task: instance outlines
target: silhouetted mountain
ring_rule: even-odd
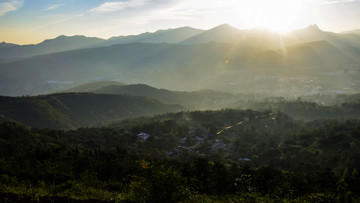
[[[241,31],[229,25],[225,24],[223,24],[204,32],[183,41],[182,43],[187,44],[195,44],[212,42],[233,43],[237,41],[240,37],[241,35]]]
[[[203,32],[203,30],[191,28],[192,27],[183,27],[181,28],[164,30],[160,30],[156,32],[152,33],[144,33],[137,35],[115,37],[105,40],[99,38],[80,36],[72,36],[70,37],[62,35],[54,39],[49,39],[42,42],[38,44],[32,45],[24,45],[22,46],[13,44],[9,44],[4,42],[0,44],[0,59],[13,58],[18,58],[29,57],[37,55],[53,53],[71,50],[93,47],[107,46],[117,44],[140,43],[178,43],[199,34]]]
[[[0,48],[6,48],[11,47],[18,46],[20,45],[9,43],[4,42],[0,43]]]
[[[66,90],[63,92],[71,92],[75,90],[79,90],[79,92],[91,92],[105,94],[119,94],[126,95],[139,96],[148,98],[155,99],[163,103],[172,104],[179,104],[189,110],[199,110],[216,109],[229,108],[241,99],[248,99],[248,95],[244,95],[228,93],[218,91],[210,90],[205,90],[189,92],[179,91],[171,91],[164,89],[159,89],[143,84],[129,84],[131,85],[118,84],[114,81],[112,85],[110,82],[97,82],[93,83],[90,83]],[[84,87],[92,87],[90,88],[82,88]],[[110,84],[106,86],[105,84]]]
[[[4,44],[0,48],[0,58],[19,58],[71,50],[91,47],[110,46],[108,45],[135,43],[171,43],[196,44],[213,42],[235,44],[240,44],[247,47],[256,47],[259,49],[277,49],[296,44],[325,40],[337,47],[342,47],[355,46],[360,47],[360,35],[355,34],[358,30],[346,32],[339,34],[323,31],[316,25],[309,26],[303,29],[297,30],[285,35],[281,35],[272,31],[264,29],[239,30],[227,24],[223,24],[206,31],[187,27],[178,28],[174,29],[162,30],[152,33],[144,33],[136,35],[113,37],[107,40],[96,38],[92,38],[81,36],[75,36],[71,37],[61,36],[35,45],[13,46],[13,44]]]
[[[117,37],[113,37],[102,44],[104,45],[122,44],[133,43],[178,43],[188,39],[201,33],[205,31],[197,29],[196,29],[189,27],[183,27],[181,28],[164,30],[160,30],[156,32],[152,33],[144,33],[137,35],[123,36]]]
[[[339,48],[347,47],[360,46],[360,36],[351,36],[347,34],[339,34],[331,32],[325,32],[320,29],[317,25],[311,25],[307,27],[306,28],[294,31],[288,34],[289,39],[286,44],[305,43],[313,41],[326,41],[335,46]]]
[[[77,85],[99,80],[110,80],[121,81],[129,84],[138,83],[144,83],[152,86],[174,90],[181,90],[214,89],[234,92],[283,94],[287,93],[296,94],[321,90],[326,91],[343,91],[343,88],[347,88],[351,91],[358,91],[357,78],[359,74],[350,54],[341,50],[326,42],[314,42],[301,45],[286,47],[282,50],[263,50],[256,47],[245,47],[240,44],[226,44],[216,43],[185,45],[171,44],[125,44],[70,51],[34,57],[19,61],[4,64],[0,64],[0,95],[18,95],[47,93],[70,88]],[[357,49],[350,51],[355,57]],[[310,86],[304,85],[313,80]]]
[[[166,105],[150,99],[139,97],[120,95],[109,95],[85,93],[79,94],[70,93],[66,94],[59,94],[30,97],[0,97],[0,114],[13,120],[29,126],[36,127],[64,129],[74,128],[84,126],[91,126],[110,121],[116,119],[120,119],[139,116],[181,111],[183,108],[178,105]]]
[[[329,68],[332,67],[340,66],[343,64],[347,64],[356,63],[351,57],[347,55],[342,51],[328,42],[326,41],[315,41],[312,42],[296,45],[288,48],[287,51],[297,62],[301,64],[308,63],[308,65],[316,65],[325,66]]]
[[[203,89],[211,89],[224,90],[229,92],[253,93],[290,94],[337,93],[355,93],[359,91],[360,85],[357,78],[360,73],[358,69],[360,62],[360,36],[353,34],[339,34],[322,31],[318,26],[314,25],[293,32],[285,36],[263,29],[239,30],[228,25],[221,25],[207,31],[196,30],[188,27],[113,39],[107,41],[79,36],[73,37],[59,37],[53,40],[48,40],[31,47],[46,50],[71,48],[69,44],[72,40],[71,46],[89,45],[93,43],[96,47],[43,55],[21,60],[10,59],[0,60],[0,94],[13,96],[28,94],[40,94],[59,91],[73,87],[77,85],[101,80],[120,81],[129,84],[140,83],[162,88],[185,91]],[[129,44],[105,45],[112,40]],[[148,41],[154,43],[131,43],[137,41]],[[179,44],[157,43],[161,41],[171,42]],[[0,52],[6,50],[0,47]],[[18,46],[23,48],[27,46]]]
[[[86,37],[84,36],[75,36],[69,37],[63,35],[53,39],[46,40],[38,44],[34,45],[12,46],[8,46],[0,47],[0,58],[8,58],[27,57],[44,54],[46,54],[65,51],[84,48],[98,46],[97,44],[104,41],[103,39]]]
[[[355,34],[360,35],[360,29],[356,29],[354,30],[353,30],[342,32],[342,34]]]
[[[314,41],[327,40],[332,36],[330,36],[332,33],[322,31],[317,25],[311,25],[307,27],[305,27],[305,28],[293,31],[288,34],[292,39],[290,40],[293,40],[298,43],[304,43]]]
[[[226,43],[231,44],[235,44],[240,45],[244,47],[251,47],[259,49],[277,49],[281,48],[285,46],[285,39],[286,37],[272,31],[258,28],[249,30],[239,30],[226,24],[215,27],[216,28],[206,31],[181,43],[188,44],[195,44],[213,42]]]

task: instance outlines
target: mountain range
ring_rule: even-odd
[[[37,55],[52,53],[66,51],[76,49],[86,48],[90,47],[94,47],[105,40],[98,38],[93,38],[82,36],[74,36],[70,37],[62,35],[54,39],[49,39],[42,42],[38,44],[32,45],[22,45],[10,44],[3,42],[0,48],[0,59],[9,58],[20,58],[29,57]]]
[[[0,94],[10,96],[43,94],[56,92],[90,82],[106,80],[117,81],[130,84],[139,83],[148,84],[155,87],[175,90],[190,91],[204,89],[213,89],[231,92],[252,93],[269,93],[277,95],[290,94],[297,95],[319,93],[357,93],[360,89],[360,83],[357,79],[360,75],[360,35],[355,31],[340,34],[322,31],[315,25],[283,35],[278,34],[264,29],[240,30],[228,25],[221,25],[209,30],[199,30],[188,27],[158,31],[154,33],[146,33],[134,36],[128,36],[116,37],[105,40],[80,36],[69,37],[63,36],[34,45],[16,46],[0,46],[0,58],[4,58],[0,66]]]
[[[214,42],[225,43],[239,43],[250,46],[258,46],[262,48],[272,49],[276,48],[314,41],[326,40],[335,45],[341,47],[353,44],[360,45],[360,30],[353,30],[341,33],[324,32],[316,25],[311,25],[303,29],[293,31],[286,34],[279,34],[269,30],[258,28],[247,30],[240,30],[227,24],[223,24],[208,30],[203,30],[190,27],[183,27],[174,29],[160,30],[153,33],[148,32],[136,35],[112,37],[106,40],[94,37],[76,36],[68,36],[62,35],[53,39],[46,40],[38,44],[26,45],[19,45],[4,42],[0,43],[0,59],[5,58],[9,58],[28,57],[37,55],[53,53],[70,50],[87,48],[112,45],[117,44],[142,43],[161,43],[184,44],[194,44]],[[281,46],[279,42],[283,43]]]

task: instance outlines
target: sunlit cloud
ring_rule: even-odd
[[[48,7],[45,9],[43,10],[54,10],[63,6],[65,4],[56,4],[52,5]]]
[[[5,15],[9,12],[14,11],[18,9],[22,6],[23,2],[21,2],[23,1],[13,0],[11,1],[0,3],[0,16],[4,16]]]
[[[345,3],[356,2],[360,2],[360,0],[322,0],[321,3],[326,4],[332,4]]]
[[[105,13],[119,11],[128,8],[140,6],[144,5],[149,1],[147,0],[129,0],[131,1],[117,2],[106,2],[90,10],[90,12],[99,13]]]

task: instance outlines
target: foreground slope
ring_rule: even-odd
[[[185,112],[160,116],[126,120],[112,127],[92,128],[84,128],[68,131],[61,131],[42,129],[30,129],[14,123],[0,123],[0,169],[2,173],[0,177],[0,201],[26,202],[38,200],[46,202],[65,202],[70,200],[76,202],[359,202],[360,194],[360,150],[359,138],[360,132],[360,124],[358,120],[326,120],[307,123],[291,119],[287,115],[271,112],[228,110]],[[146,132],[150,136],[146,140],[138,138],[140,132]],[[77,201],[73,199],[81,199],[87,201]]]

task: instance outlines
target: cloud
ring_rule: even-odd
[[[322,0],[322,4],[332,4],[345,3],[356,2],[360,2],[359,0]]]
[[[127,8],[136,7],[144,5],[149,1],[147,0],[128,0],[130,1],[112,2],[106,2],[90,10],[90,12],[99,13],[105,13],[118,11],[123,10]]]
[[[58,8],[64,5],[65,4],[56,4],[52,5],[45,9],[43,10],[53,10]]]
[[[4,16],[5,15],[9,12],[14,11],[18,9],[22,6],[23,2],[21,2],[23,1],[13,0],[11,1],[0,3],[0,16]]]

